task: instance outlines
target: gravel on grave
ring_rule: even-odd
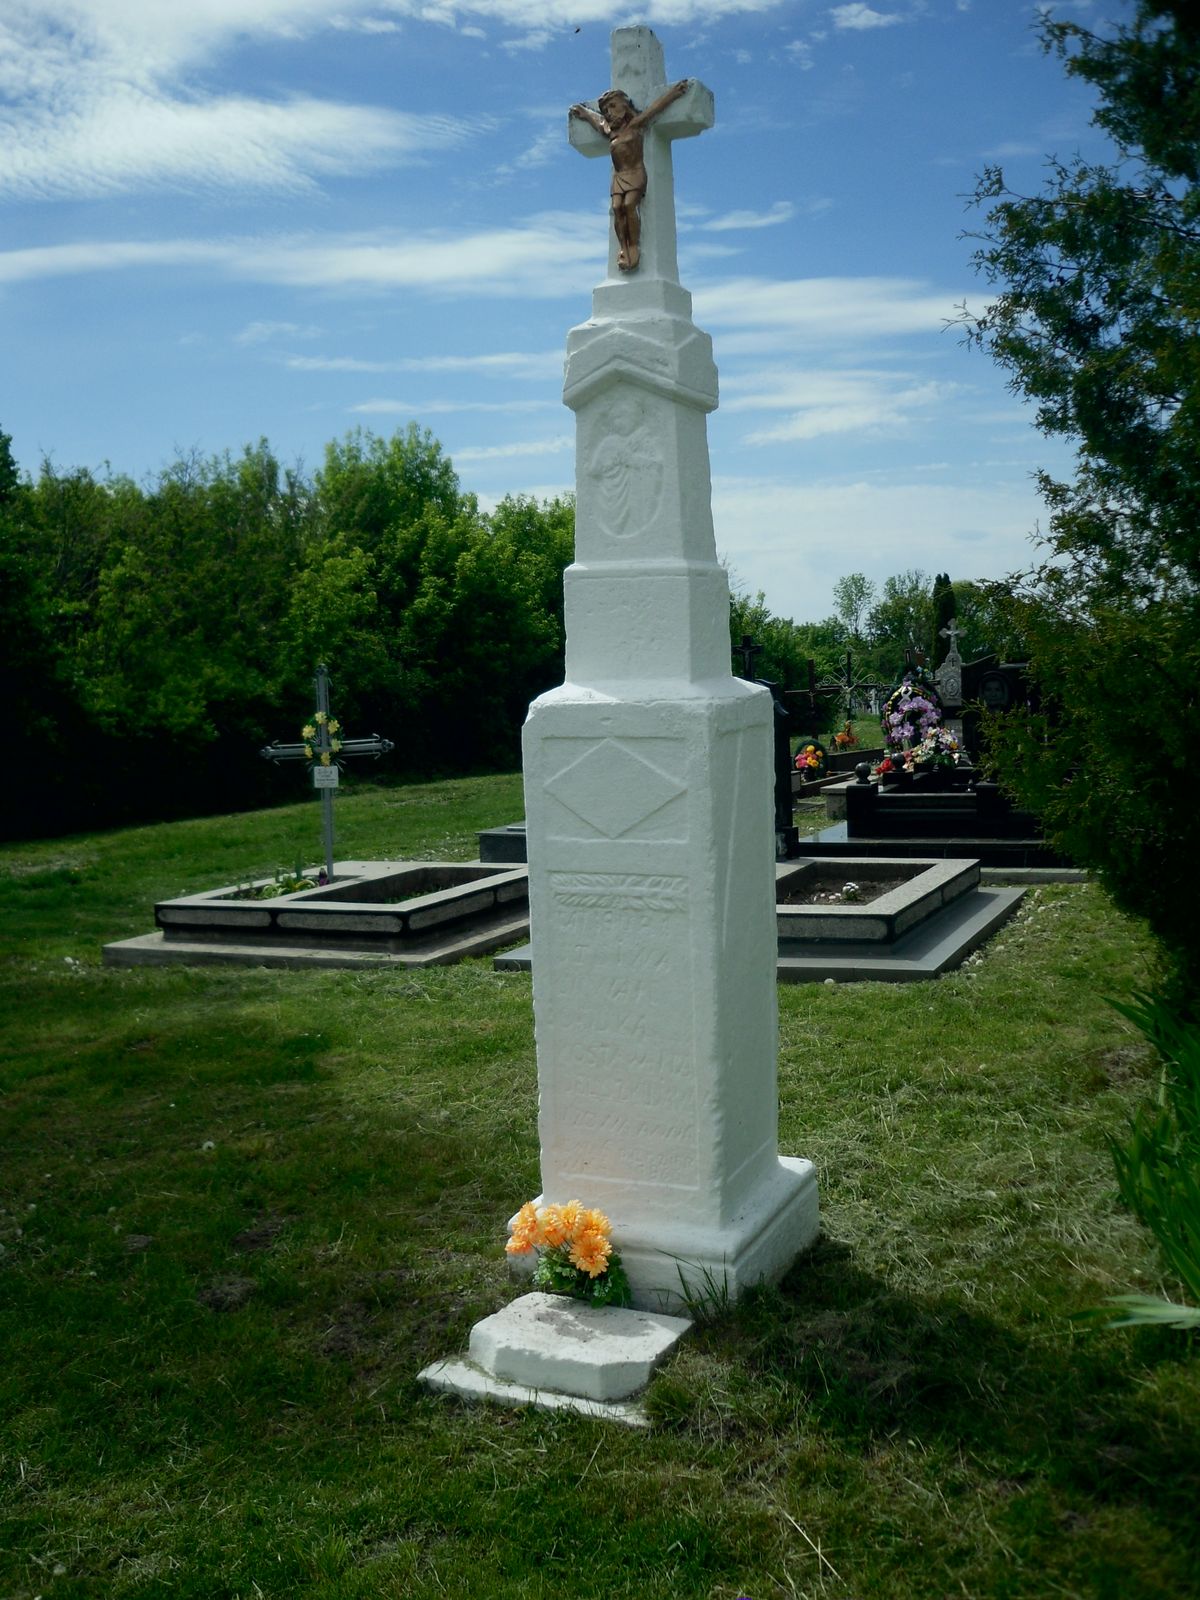
[[[855,880],[847,878],[844,882],[856,882],[859,892],[851,897],[844,897],[842,884],[834,885],[829,878],[823,878],[818,885],[797,889],[790,893],[780,895],[777,903],[787,905],[857,905],[866,904],[910,882],[912,875],[907,874],[883,879],[873,879],[859,883]]]

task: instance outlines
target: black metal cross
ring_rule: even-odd
[[[754,642],[752,636],[744,633],[740,645],[733,647],[733,654],[741,654],[743,666],[742,676],[748,681],[756,682],[755,659],[764,651],[765,647]]]
[[[326,874],[332,882],[334,843],[332,799],[342,760],[352,756],[369,755],[375,758],[394,750],[394,742],[376,735],[364,738],[344,739],[340,737],[340,726],[330,717],[329,694],[330,680],[326,666],[322,664],[317,667],[314,683],[316,710],[311,726],[312,736],[296,743],[273,742],[260,750],[260,757],[276,763],[302,759],[312,764],[313,786],[321,791]]]

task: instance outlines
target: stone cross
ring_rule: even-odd
[[[260,749],[260,756],[275,763],[299,760],[313,762],[313,786],[319,788],[321,796],[325,867],[328,878],[333,880],[334,831],[332,802],[341,761],[349,756],[370,755],[376,758],[391,751],[395,743],[376,735],[353,739],[338,738],[336,751],[332,748],[334,739],[329,730],[330,709],[329,696],[330,680],[325,664],[317,666],[314,684],[315,707],[318,715],[314,720],[315,735],[312,740],[293,743],[274,742]]]
[[[939,630],[940,636],[950,639],[946,656],[934,674],[934,683],[946,711],[957,710],[962,705],[963,662],[958,647],[959,630],[955,619],[951,618],[948,625]],[[961,724],[956,724],[955,731],[961,739]]]
[[[706,425],[718,393],[710,339],[692,321],[690,296],[677,281],[669,141],[712,124],[711,94],[694,83],[644,131],[648,181],[641,267],[618,278],[613,239],[609,279],[593,291],[591,317],[568,335],[563,401],[576,413],[576,546],[564,579],[567,680],[532,703],[523,736],[543,1199],[556,1204],[576,1198],[607,1213],[638,1307],[669,1310],[689,1294],[737,1294],[754,1281],[778,1278],[818,1231],[816,1180],[811,1163],[778,1155],[775,838],[772,796],[774,710],[768,690],[731,674],[728,579],[716,555]],[[641,108],[665,82],[661,48],[647,28],[613,33],[613,78]],[[575,115],[571,140],[599,156],[608,140]]]
[[[678,280],[671,143],[677,138],[695,136],[714,125],[713,93],[693,79],[686,92],[648,125],[644,138],[644,160],[647,177],[646,194],[642,204],[640,277]],[[612,88],[622,90],[640,111],[649,107],[668,90],[662,46],[648,27],[615,29],[611,38]],[[609,139],[583,119],[571,115],[568,128],[570,143],[586,157],[610,156]],[[609,279],[619,278],[618,243],[614,230],[609,229]]]

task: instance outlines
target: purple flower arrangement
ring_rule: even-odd
[[[906,676],[885,704],[881,723],[885,746],[893,750],[904,750],[925,740],[941,722],[941,708],[936,693],[930,685],[917,676],[911,674]]]

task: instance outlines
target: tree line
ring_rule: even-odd
[[[909,569],[878,584],[858,572],[842,575],[833,586],[834,609],[825,619],[800,623],[771,614],[762,591],[753,596],[734,592],[730,630],[735,644],[747,635],[762,647],[755,668],[758,676],[798,690],[808,688],[810,660],[817,683],[844,682],[849,655],[851,676],[860,683],[874,683],[885,691],[898,682],[908,666],[923,662],[931,671],[944,657],[948,642],[940,631],[954,615],[961,633],[959,646],[968,661],[992,655],[1021,662],[1027,647],[1013,618],[1000,606],[992,586],[972,580],[952,580],[948,574],[929,575],[921,569]]]
[[[19,767],[0,804],[5,833],[21,836],[245,808],[296,795],[297,773],[260,761],[257,751],[270,740],[292,741],[312,711],[312,675],[320,661],[331,667],[336,713],[349,734],[377,732],[397,744],[384,769],[350,769],[406,778],[513,768],[519,763],[519,731],[531,698],[563,680],[562,572],[574,553],[574,502],[513,496],[483,514],[433,435],[414,423],[385,440],[361,429],[329,444],[315,473],[284,466],[264,440],[234,456],[182,457],[147,482],[44,463],[36,479],[22,477],[0,432],[0,658],[11,725],[21,729]],[[922,572],[907,572],[875,589],[860,573],[838,580],[835,615],[811,624],[773,616],[762,594],[732,596],[731,643],[749,633],[762,648],[756,673],[795,689],[807,687],[809,659],[819,682],[841,674],[848,649],[858,672],[890,684],[903,669],[905,653],[933,647],[934,585]],[[985,617],[977,585],[958,584],[959,607]]]
[[[296,794],[297,773],[273,770],[256,752],[270,739],[293,740],[313,710],[311,683],[318,662],[330,663],[337,711],[349,734],[377,732],[396,741],[390,770],[412,776],[514,767],[528,701],[563,676],[562,572],[574,547],[572,502],[512,496],[484,515],[432,435],[413,424],[387,440],[359,431],[328,446],[321,467],[310,476],[281,464],[264,440],[236,457],[181,458],[148,483],[45,464],[35,481],[18,473],[7,436],[0,433],[0,662],[10,729],[20,730],[2,803],[4,832],[19,836],[247,807]]]

